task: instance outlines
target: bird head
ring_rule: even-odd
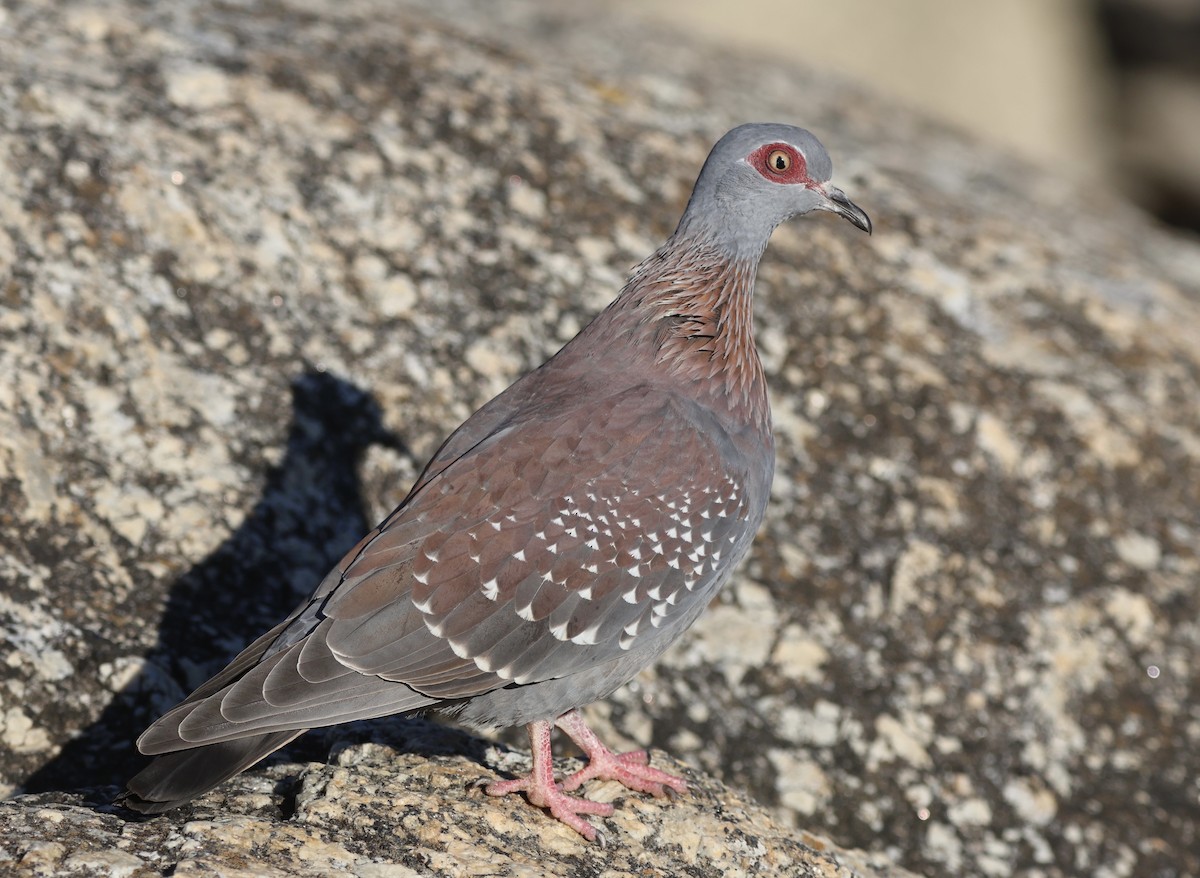
[[[817,210],[838,214],[869,234],[873,226],[867,214],[831,183],[832,163],[823,145],[807,130],[783,124],[759,123],[735,127],[716,143],[702,168],[679,229],[710,235],[715,243],[741,255],[761,253],[774,229],[785,220]]]

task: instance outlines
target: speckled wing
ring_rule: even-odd
[[[138,742],[143,752],[156,753],[254,735],[398,713],[470,697],[502,687],[564,677],[643,648],[653,655],[662,638],[673,639],[721,583],[714,570],[733,566],[748,547],[761,509],[748,511],[745,493],[748,474],[736,447],[702,407],[669,393],[641,386],[583,406],[523,411],[522,418],[498,426],[431,477],[428,472],[405,502],[334,569],[304,608],[236,660],[238,674],[225,673],[155,724]]]
[[[748,514],[744,491],[748,473],[731,441],[697,405],[665,392],[641,387],[591,405],[505,427],[421,487],[394,522],[361,550],[323,611],[332,619],[327,642],[337,658],[360,672],[402,682],[427,695],[443,699],[461,698],[511,683],[525,684],[570,675],[677,632],[674,624],[695,601],[707,602],[717,581],[713,570],[735,563],[749,545],[758,516]],[[390,631],[411,629],[416,616],[429,637],[415,650],[391,637]]]

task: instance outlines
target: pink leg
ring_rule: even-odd
[[[565,732],[588,757],[588,765],[565,780],[562,787],[566,791],[575,790],[587,781],[594,778],[615,780],[628,788],[657,796],[665,795],[667,788],[677,793],[684,793],[688,787],[683,779],[649,766],[646,751],[640,750],[617,754],[608,749],[585,723],[578,711],[572,710],[558,718],[556,725]]]
[[[578,832],[590,841],[594,841],[597,835],[596,830],[579,814],[592,814],[606,817],[613,813],[613,805],[595,802],[578,797],[566,795],[554,781],[551,742],[552,723],[548,721],[538,721],[528,725],[533,763],[531,773],[526,777],[493,783],[484,788],[487,794],[497,796],[523,791],[532,805],[549,809],[552,815]]]

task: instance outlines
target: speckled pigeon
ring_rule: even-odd
[[[683,780],[650,766],[645,751],[614,754],[587,728],[577,708],[608,695],[657,658],[702,612],[747,552],[766,507],[774,460],[766,384],[752,337],[752,293],[758,262],[775,227],[795,215],[830,210],[870,233],[869,217],[830,182],[832,161],[809,131],[781,124],[749,124],[731,130],[713,147],[675,233],[635,270],[616,300],[559,352],[477,411],[442,444],[404,501],[332,570],[309,599],[146,731],[137,746],[157,758],[129,782],[119,801],[137,812],[158,813],[185,803],[262,759],[308,729],[359,719],[434,710],[477,728],[528,724],[533,759],[531,775],[487,786],[493,796],[518,791],[591,840],[596,830],[582,815],[611,815],[613,806],[567,794],[593,778],[613,779],[632,789],[657,795],[686,789]],[[588,766],[557,784],[553,777],[550,737],[556,725],[588,756]]]

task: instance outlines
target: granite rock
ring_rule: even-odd
[[[777,119],[811,127],[831,150],[840,182],[876,221],[872,240],[820,219],[781,228],[760,271],[757,334],[771,383],[780,458],[772,505],[750,563],[689,636],[654,668],[589,714],[615,743],[655,744],[685,761],[702,793],[690,806],[723,820],[712,775],[768,807],[781,850],[798,851],[804,828],[876,857],[930,875],[1179,875],[1200,873],[1200,695],[1193,659],[1200,647],[1200,406],[1200,246],[1163,232],[1117,199],[1044,173],[807,68],[737,55],[578,6],[451,2],[97,3],[12,1],[0,11],[0,464],[0,787],[23,796],[4,806],[11,856],[42,872],[162,870],[224,837],[223,821],[242,821],[225,869],[302,868],[279,853],[302,838],[327,868],[390,875],[362,841],[399,791],[339,793],[410,780],[477,812],[457,780],[477,776],[470,743],[431,759],[372,755],[391,725],[358,726],[357,750],[329,732],[311,735],[186,814],[127,824],[95,798],[139,763],[130,742],[141,728],[303,596],[361,532],[393,505],[445,433],[515,376],[548,356],[613,295],[628,268],[668,234],[712,139],[740,120]],[[575,849],[565,857],[619,856],[657,803],[625,799],[605,854]],[[513,805],[481,820],[524,819],[525,853],[558,829]],[[475,857],[487,836],[464,831],[438,855]],[[329,789],[356,806],[328,816]],[[400,858],[394,875],[438,866]]]
[[[499,803],[481,791],[496,771],[528,771],[529,757],[416,721],[401,736],[380,732],[371,743],[334,742],[329,759],[307,764],[280,762],[241,776],[167,818],[133,820],[105,802],[112,790],[25,795],[0,805],[0,872],[19,875],[178,876],[320,876],[344,874],[361,878],[416,878],[420,876],[640,876],[811,876],[815,878],[913,878],[882,855],[840,850],[827,840],[791,829],[741,794],[656,752],[653,759],[687,775],[691,791],[670,806],[629,792],[616,783],[593,783],[585,789],[590,798],[617,803],[617,814],[606,822],[603,844],[584,844],[573,830],[526,805]]]

